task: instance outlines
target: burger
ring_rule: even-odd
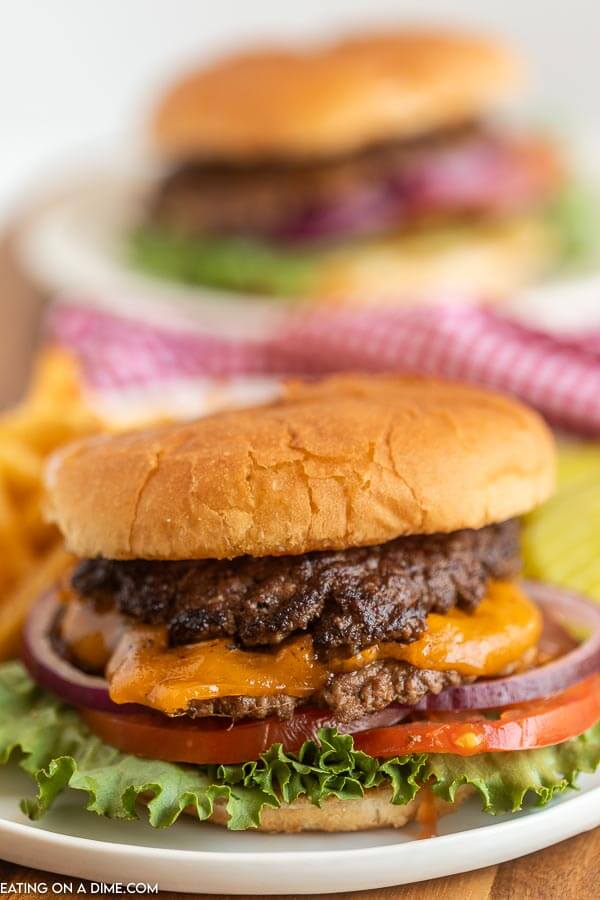
[[[544,500],[554,485],[554,451],[551,435],[538,416],[511,399],[466,386],[416,378],[340,376],[319,382],[293,385],[273,404],[148,431],[87,439],[60,451],[48,471],[49,508],[75,558],[69,574],[33,608],[24,632],[23,659],[0,669],[0,760],[21,748],[24,768],[38,780],[39,796],[24,805],[30,816],[39,817],[66,786],[86,793],[90,811],[115,818],[133,818],[146,803],[153,826],[170,826],[184,811],[233,829],[261,828],[272,832],[341,831],[404,825],[415,817],[430,830],[436,818],[476,792],[489,813],[517,810],[526,802],[545,803],[600,763],[600,609],[575,595],[519,580],[519,517]]]
[[[551,271],[573,245],[571,203],[565,203],[567,177],[561,151],[549,136],[492,120],[492,112],[521,85],[521,66],[512,53],[496,42],[463,33],[405,29],[301,48],[272,47],[231,55],[180,78],[158,103],[151,126],[151,143],[161,171],[130,244],[133,264],[155,275],[241,294],[314,299],[332,304],[384,304],[454,296],[492,300]]]

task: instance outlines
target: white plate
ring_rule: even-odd
[[[18,811],[19,798],[31,794],[32,782],[13,766],[0,771],[0,856],[15,863],[100,882],[158,883],[162,890],[253,895],[320,893],[362,890],[412,882],[459,873],[516,858],[600,825],[600,773],[580,778],[580,791],[567,793],[546,808],[495,818],[481,813],[475,799],[440,821],[440,837],[417,841],[417,828],[395,831],[391,829],[345,835],[268,835],[227,832],[214,826],[185,821],[161,832],[142,822],[113,822],[84,811],[77,792],[66,793],[44,820],[32,824]]]
[[[137,159],[135,168],[130,161],[119,164],[118,156],[110,170],[94,169],[78,178],[64,180],[53,199],[32,217],[17,244],[17,252],[27,272],[46,289],[60,295],[73,295],[78,301],[158,324],[198,327],[204,332],[232,338],[265,338],[274,333],[299,302],[289,303],[280,299],[186,286],[173,281],[147,276],[130,267],[124,248],[124,237],[139,218],[144,201],[155,176],[154,170],[143,157]]]
[[[581,276],[544,283],[506,300],[498,310],[502,313],[528,327],[564,338],[580,338],[587,335],[591,331],[600,332],[600,273],[590,272]]]

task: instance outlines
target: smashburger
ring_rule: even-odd
[[[132,241],[133,260],[145,270],[189,283],[244,293],[317,299],[331,303],[394,303],[452,293],[490,300],[545,273],[561,260],[568,216],[557,217],[568,178],[556,143],[542,134],[493,120],[495,109],[519,90],[522,66],[511,52],[495,41],[464,33],[405,28],[313,46],[260,48],[217,60],[180,78],[157,104],[151,128],[151,144],[163,170],[148,198],[146,215]]]
[[[476,790],[490,812],[518,809],[528,800],[546,801],[600,761],[600,609],[574,595],[519,580],[519,517],[549,496],[555,475],[552,437],[538,416],[511,399],[462,385],[403,377],[341,376],[315,383],[291,385],[285,397],[271,405],[128,435],[98,437],[72,445],[54,458],[48,476],[50,510],[76,559],[68,576],[32,610],[24,638],[24,660],[30,676],[15,662],[0,670],[0,709],[12,724],[11,747],[22,747],[42,789],[28,810],[37,816],[66,785],[87,791],[94,811],[116,817],[135,816],[137,799],[148,802],[152,824],[171,824],[183,810],[237,829],[260,827],[269,831],[344,830],[403,825],[415,816],[426,824]]]

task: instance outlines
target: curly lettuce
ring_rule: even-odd
[[[141,813],[140,797],[147,798],[147,814],[152,827],[169,827],[190,806],[201,821],[210,817],[217,802],[226,804],[230,830],[244,830],[258,826],[264,806],[277,807],[303,796],[318,806],[331,796],[350,801],[383,784],[391,789],[391,803],[403,804],[412,799],[423,784],[428,784],[436,795],[451,802],[461,784],[474,786],[486,811],[493,814],[518,810],[526,803],[547,804],[555,795],[575,786],[579,772],[593,772],[600,762],[600,723],[585,734],[559,745],[538,750],[483,754],[466,758],[442,754],[422,754],[379,760],[355,749],[351,735],[342,735],[330,728],[320,730],[317,741],[307,741],[297,753],[286,753],[280,744],[273,746],[257,760],[238,765],[189,766],[137,758],[114,749],[93,736],[75,711],[36,686],[18,661],[0,665],[0,765],[15,759],[37,784],[37,795],[22,801],[22,810],[34,820],[44,816],[59,794],[68,788],[84,793],[88,810],[114,819],[136,819]]]

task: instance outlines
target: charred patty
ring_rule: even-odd
[[[351,655],[380,641],[412,642],[425,630],[428,612],[444,613],[456,605],[472,611],[483,597],[488,579],[513,577],[520,570],[518,523],[514,520],[476,530],[463,530],[448,534],[403,537],[378,546],[291,556],[258,558],[242,557],[227,561],[203,560],[177,561],[114,561],[95,559],[82,561],[73,573],[72,584],[77,593],[103,603],[114,603],[120,611],[147,624],[166,624],[172,646],[225,637],[244,647],[276,645],[297,631],[309,630],[320,659]]]

